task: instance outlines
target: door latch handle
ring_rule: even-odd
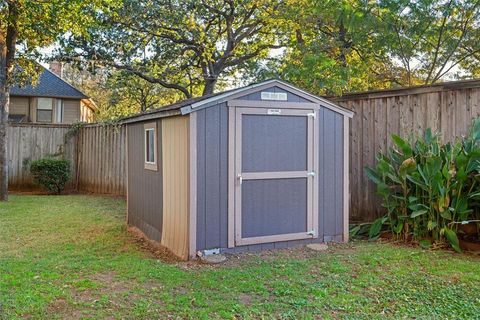
[[[241,174],[237,174],[237,177],[239,181],[239,184],[242,185],[243,179],[242,175]]]

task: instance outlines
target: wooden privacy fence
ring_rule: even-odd
[[[442,135],[443,141],[451,141],[467,133],[473,119],[480,115],[480,80],[474,80],[453,82],[435,85],[347,95],[341,98],[334,100],[341,105],[356,112],[351,122],[350,143],[350,168],[351,202],[350,217],[352,221],[370,221],[384,214],[378,197],[375,193],[375,185],[365,177],[364,170],[365,166],[374,166],[376,162],[376,153],[383,152],[392,145],[390,135],[395,134],[405,137],[416,134],[423,133],[427,127]]]
[[[47,125],[41,124],[10,124],[8,131],[9,183],[11,190],[22,190],[35,188],[29,170],[31,161],[37,159],[48,156],[62,156],[71,162],[72,179],[67,186],[68,189],[75,189],[81,191],[106,194],[125,195],[126,185],[126,126],[108,126],[96,125],[76,126],[52,124]]]
[[[78,140],[78,165],[77,182],[78,190],[83,191],[98,193],[121,195],[126,195],[126,125],[109,126],[99,125],[88,125],[81,128],[76,136]]]
[[[29,189],[33,187],[33,182],[29,170],[31,161],[47,156],[63,156],[71,162],[71,170],[74,177],[77,175],[76,150],[76,138],[69,138],[70,125],[18,124],[10,124],[7,132],[8,140],[7,151],[9,159],[8,163],[9,169],[9,185],[11,189]],[[72,180],[66,187],[70,189],[75,187],[75,180]]]

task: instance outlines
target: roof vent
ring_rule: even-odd
[[[282,101],[286,101],[288,100],[286,92],[261,92],[261,100],[269,100]]]

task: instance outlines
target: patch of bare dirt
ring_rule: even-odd
[[[150,279],[151,280],[147,280],[146,282],[142,284],[142,287],[146,289],[148,291],[158,291],[163,289],[164,287],[160,282],[156,280]]]
[[[99,291],[105,291],[105,293],[111,293],[115,294],[118,293],[122,293],[128,290],[130,286],[128,282],[124,281],[120,281],[117,279],[115,279],[116,275],[114,271],[107,271],[105,272],[97,273],[88,278],[93,281],[99,283],[103,286]]]
[[[243,305],[248,306],[252,305],[252,303],[254,299],[251,295],[243,293],[241,293],[238,297],[238,299]]]
[[[81,311],[77,310],[76,310],[71,306],[69,304],[67,300],[63,298],[58,298],[54,300],[48,305],[47,310],[48,314],[54,314],[58,316],[63,319],[80,319],[84,316]]]
[[[96,288],[81,289],[71,288],[71,303],[64,298],[58,298],[52,301],[47,308],[48,312],[59,316],[64,319],[79,319],[87,316],[90,308],[94,309],[97,303],[106,296],[108,296],[108,305],[111,310],[120,309],[130,305],[141,297],[136,294],[129,292],[134,283],[117,279],[115,272],[109,271],[94,274],[86,278],[100,285]]]
[[[62,313],[69,308],[69,306],[67,300],[63,298],[58,298],[54,300],[48,305],[47,311],[48,309],[48,313],[54,313],[59,314],[57,313]]]

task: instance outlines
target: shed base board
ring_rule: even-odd
[[[231,253],[258,252],[264,250],[291,248],[304,246],[308,244],[316,243],[337,242],[343,242],[343,235],[337,235],[335,236],[326,236],[313,239],[294,240],[288,241],[284,241],[268,243],[257,244],[251,245],[239,246],[231,248],[220,248],[220,253]]]
[[[134,228],[141,232],[144,236],[150,240],[158,242],[162,241],[161,240],[161,232],[160,232],[154,227],[147,223],[143,220],[135,217],[136,216],[130,215],[127,222],[129,228]]]

